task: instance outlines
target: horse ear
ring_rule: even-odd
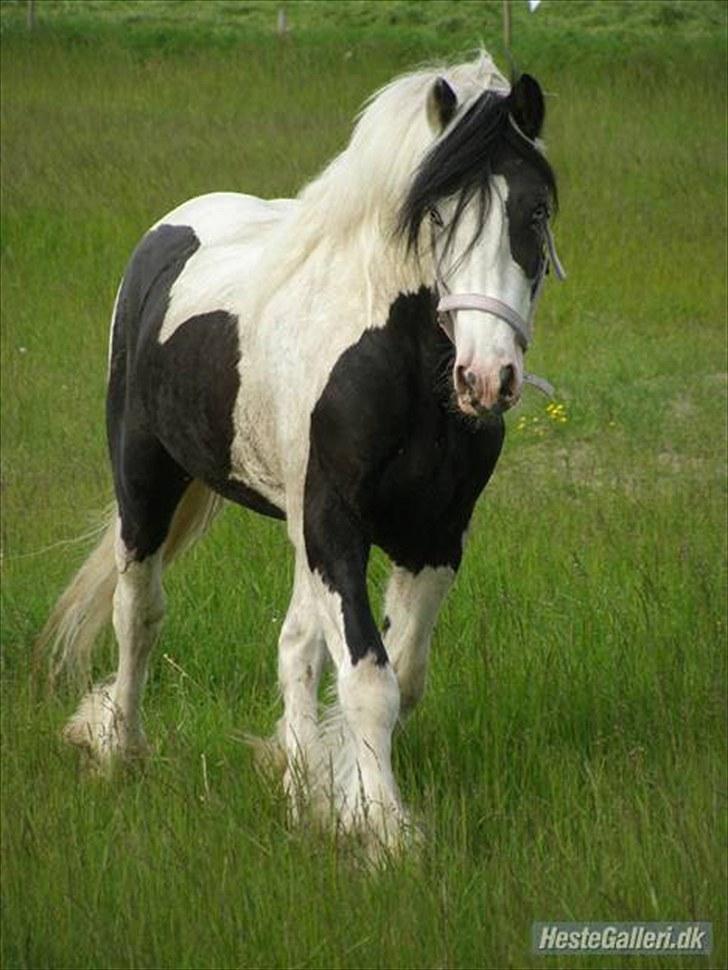
[[[438,77],[429,91],[427,101],[427,115],[429,123],[434,132],[438,134],[445,128],[454,115],[457,107],[457,97],[453,89],[444,77]]]
[[[533,141],[538,137],[542,129],[545,115],[545,104],[541,87],[533,77],[527,74],[522,74],[514,84],[509,96],[509,110],[514,120],[522,132]]]

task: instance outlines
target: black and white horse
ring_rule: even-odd
[[[285,521],[295,552],[295,584],[279,643],[279,681],[285,707],[277,737],[286,754],[285,785],[296,807],[302,792],[313,805],[332,805],[343,829],[363,829],[388,845],[399,840],[405,816],[391,766],[391,737],[396,722],[423,694],[430,639],[437,612],[458,568],[473,507],[498,461],[504,434],[503,413],[520,399],[534,302],[549,263],[560,272],[548,223],[557,198],[554,177],[537,141],[545,113],[539,84],[525,74],[511,87],[483,53],[474,63],[404,75],[376,94],[360,116],[349,145],[296,199],[271,201],[223,192],[192,199],[169,214],[148,231],[134,252],[118,292],[111,325],[106,419],[117,506],[105,536],[59,600],[41,639],[52,646],[53,669],[88,659],[94,639],[112,614],[119,654],[117,675],[89,692],[64,731],[67,740],[87,748],[100,765],[145,751],[140,709],[148,661],[164,612],[162,577],[165,565],[204,530],[225,499]],[[394,562],[381,633],[372,615],[365,581],[371,545],[379,545]],[[327,658],[336,670],[338,717],[320,717],[316,690]]]

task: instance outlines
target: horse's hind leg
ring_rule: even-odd
[[[97,686],[86,696],[65,730],[66,739],[87,748],[98,761],[107,762],[114,754],[129,757],[144,753],[146,745],[141,719],[141,704],[150,653],[160,629],[164,613],[164,595],[162,585],[164,545],[175,510],[190,480],[154,438],[138,436],[127,443],[121,463],[115,463],[115,480],[119,510],[119,516],[115,551],[118,576],[113,603],[113,624],[118,644],[118,671],[113,679]]]

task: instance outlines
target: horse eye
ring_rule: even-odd
[[[433,208],[430,211],[429,215],[431,220],[437,227],[442,228],[444,224],[441,216],[438,210]]]
[[[541,202],[533,210],[531,218],[532,225],[541,227],[547,220],[549,215],[547,206]]]

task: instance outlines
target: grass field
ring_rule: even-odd
[[[38,29],[27,37],[24,5],[2,3],[2,964],[6,968],[179,967],[621,967],[620,958],[542,959],[530,954],[530,924],[536,920],[713,920],[716,949],[708,959],[629,958],[633,967],[726,967],[726,307],[726,7],[720,3],[545,3],[531,18],[519,4],[514,21],[517,54],[550,91],[547,139],[562,191],[556,234],[570,281],[546,290],[529,365],[555,382],[565,420],[556,420],[535,393],[508,419],[509,435],[497,473],[478,509],[469,553],[437,627],[427,696],[396,744],[396,767],[406,800],[429,834],[423,851],[373,875],[354,864],[342,846],[287,828],[282,799],[256,776],[240,732],[270,732],[279,712],[275,689],[276,643],[293,569],[282,528],[233,508],[167,580],[170,610],[146,696],[147,731],[157,750],[146,771],[105,782],[86,778],[57,735],[75,697],[38,698],[29,685],[30,647],[60,589],[86,552],[69,542],[111,498],[102,420],[108,319],[118,278],[140,233],[178,201],[215,188],[290,195],[345,143],[358,104],[378,85],[427,56],[453,54],[499,33],[498,4],[287,4],[293,35],[281,42],[272,33],[275,5],[38,3]],[[376,555],[370,571],[374,598],[381,596],[387,565]],[[109,642],[99,667],[112,663]]]

